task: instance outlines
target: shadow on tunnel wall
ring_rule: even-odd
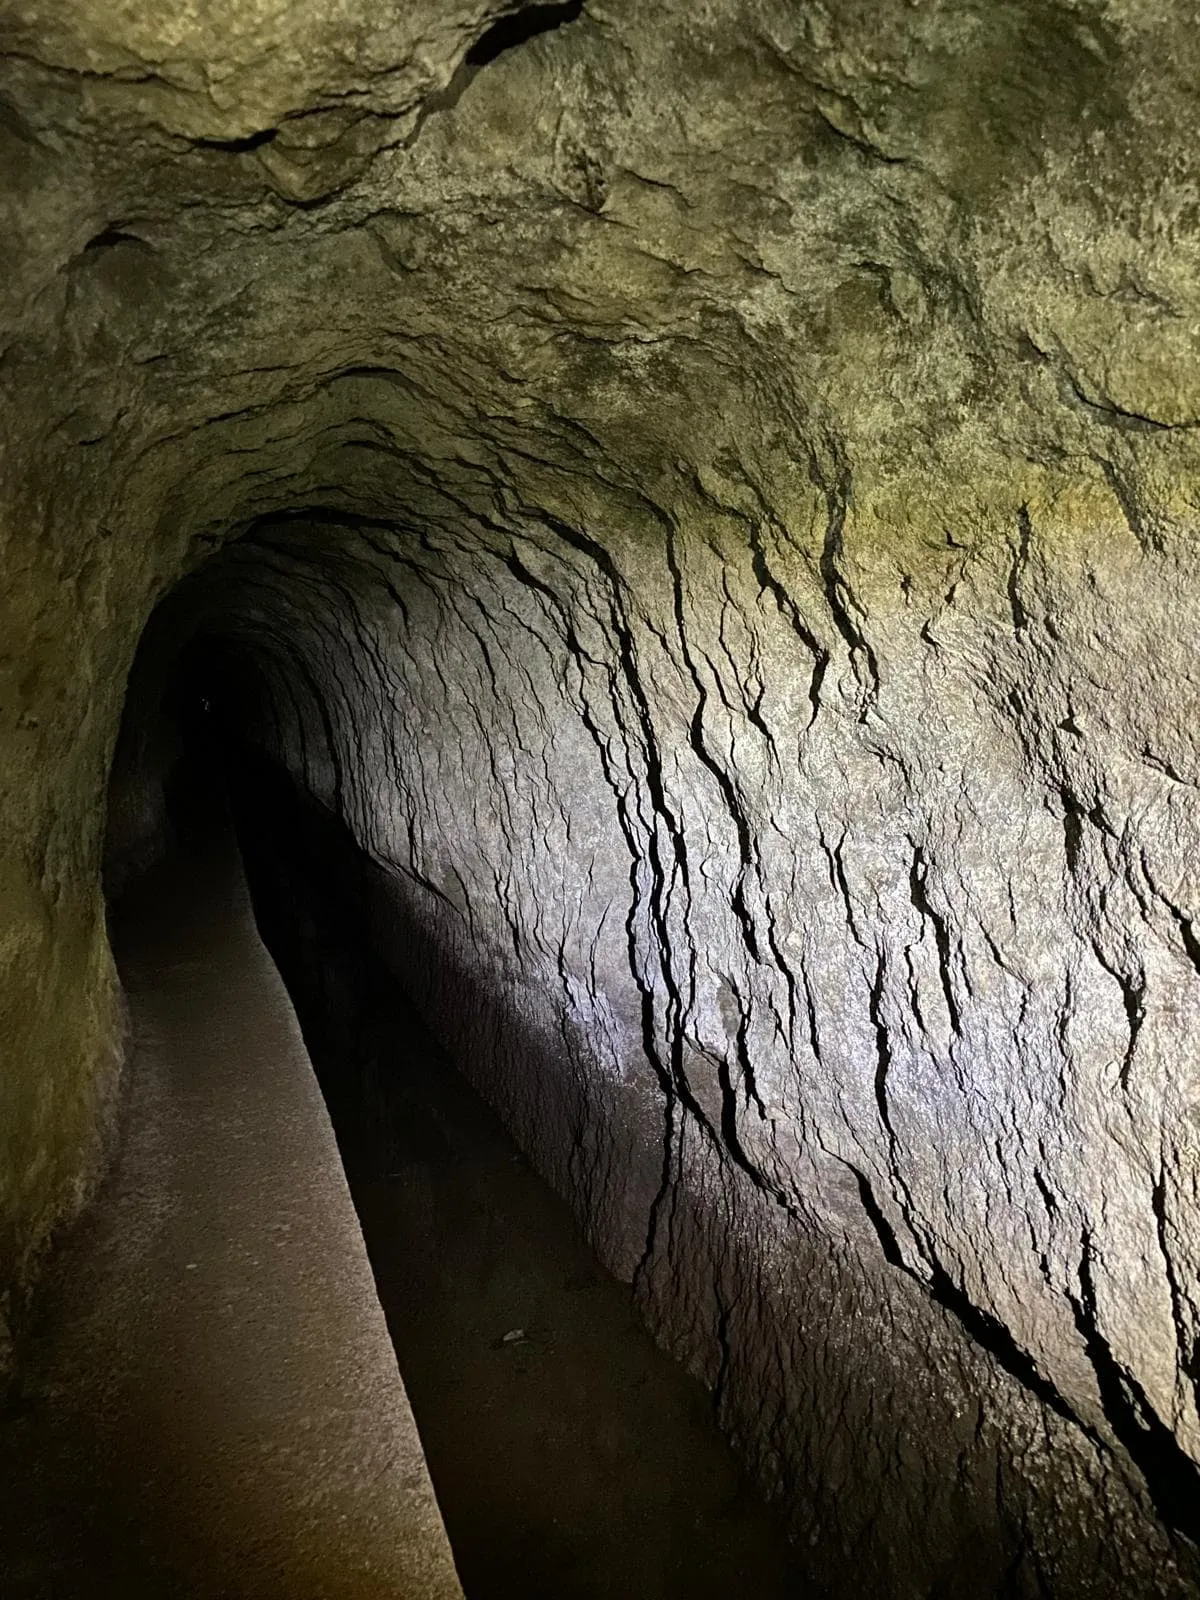
[[[414,925],[386,870],[360,846],[343,820],[302,790],[286,770],[251,747],[221,736],[221,726],[201,723],[196,768],[223,771],[258,928],[289,990],[333,1123],[355,1200],[389,1153],[389,1077],[413,1054],[432,1053],[455,1076],[440,1041],[479,1067],[497,1053],[527,1052],[530,1075],[553,1086],[560,1098],[543,1119],[559,1114],[573,1131],[607,1120],[587,1103],[565,1060],[539,1061],[543,1047],[466,966],[460,966],[431,929]],[[737,1409],[724,1392],[722,1369],[708,1362],[709,1330],[667,1319],[655,1330],[661,1344],[705,1383],[700,1402],[719,1419],[743,1459],[755,1465],[761,1491],[787,1515],[796,1504],[812,1508],[822,1492],[840,1496],[846,1513],[866,1522],[892,1514],[875,1487],[850,1508],[858,1452],[871,1447],[872,1406],[840,1415],[821,1460],[809,1461],[813,1481],[798,1483],[777,1457],[772,1472],[762,1472],[752,1439],[739,1435]],[[911,1530],[914,1544],[931,1539],[945,1552],[928,1600],[963,1600],[972,1595],[1033,1596],[1021,1551],[1000,1517],[993,1527],[980,1521],[964,1492],[957,1525],[931,1512],[928,1527]],[[792,1592],[814,1596],[848,1592],[845,1549],[805,1549],[803,1585]],[[879,1595],[910,1593],[902,1570],[890,1575],[876,1557],[872,1567]],[[578,1216],[587,1216],[568,1173],[554,1184]],[[760,1405],[784,1412],[788,1398],[763,1386],[757,1391]],[[829,1301],[826,1315],[853,1328],[853,1309]],[[742,1590],[700,1588],[679,1593],[740,1597]],[[579,1157],[581,1192],[586,1196],[587,1154]],[[384,1299],[404,1367],[402,1340]],[[427,976],[429,992],[405,992]],[[796,1272],[804,1271],[805,1259],[797,1249]],[[706,1260],[698,1255],[698,1283]],[[377,1256],[367,1227],[369,1253]]]
[[[564,1042],[550,1061],[547,1040],[535,1036],[518,1014],[426,926],[415,924],[387,872],[359,843],[342,819],[297,786],[293,776],[270,758],[233,738],[225,739],[217,721],[199,728],[209,752],[197,764],[222,771],[259,930],[289,989],[345,1158],[352,1164],[359,1133],[368,1132],[379,1105],[375,1085],[381,1062],[395,1056],[397,1039],[411,1039],[415,1049],[437,1055],[450,1071],[449,1058],[486,1063],[494,1054],[517,1055],[530,1078],[542,1086],[541,1123],[548,1131],[544,1148],[524,1150],[531,1164],[571,1207],[577,1219],[587,1218],[587,1139],[597,1125],[620,1139],[619,1112],[602,1119],[587,1095],[599,1092],[571,1062]],[[606,1240],[585,1229],[590,1246],[618,1278],[629,1277],[606,1254]],[[505,1107],[491,1102],[486,1083],[468,1071],[466,1076],[506,1123]],[[627,1202],[635,1213],[649,1201],[632,1187]],[[556,1137],[565,1126],[570,1139]]]
[[[422,1049],[436,1048],[374,949],[369,911],[374,878],[379,871],[341,820],[298,791],[290,777],[267,758],[238,745],[218,746],[210,733],[201,732],[211,759],[224,774],[227,795],[259,931],[288,988],[346,1161],[349,1129],[361,1133],[371,1080],[397,1028],[420,1035]]]
[[[801,1538],[815,1547],[814,1570],[845,1594],[869,1571],[876,1593],[914,1594],[906,1568],[920,1575],[922,1600],[1128,1592],[1093,1586],[1108,1561],[1103,1506],[1080,1530],[1066,1501],[1054,1539],[1067,1552],[1062,1583],[1044,1580],[1026,1516],[1059,1516],[1057,1483],[1037,1480],[983,1421],[985,1400],[1046,1434],[1045,1453],[1067,1455],[1080,1441],[990,1363],[976,1323],[974,1344],[912,1278],[850,1252],[840,1258],[817,1228],[782,1226],[777,1207],[747,1184],[737,1191],[739,1214],[715,1230],[704,1191],[690,1193],[681,1158],[671,1187],[672,1241],[646,1275],[646,1319],[658,1338],[714,1390],[721,1422],[770,1495],[793,1515]],[[455,910],[364,851],[343,819],[304,791],[290,772],[235,736],[243,727],[252,741],[257,720],[243,714],[260,663],[251,646],[219,631],[191,636],[215,674],[214,702],[231,721],[201,715],[205,660],[185,661],[156,721],[137,714],[137,687],[131,678],[130,734],[143,742],[143,782],[126,786],[135,804],[159,804],[161,827],[142,829],[141,840],[184,844],[226,803],[212,796],[226,782],[260,931],[290,991],[351,1177],[364,1147],[375,1135],[382,1076],[395,1069],[398,1038],[423,1032],[416,1010],[520,1138],[531,1163],[587,1222],[597,1254],[625,1278],[611,1242],[641,1239],[655,1194],[636,1192],[644,1173],[657,1180],[656,1152],[604,1075],[585,1071],[586,1052],[513,1010],[453,935]],[[618,1168],[628,1183],[597,1183],[623,1145],[637,1156]],[[979,1424],[953,1400],[956,1388],[979,1399]],[[598,1211],[599,1191],[627,1209],[628,1218]],[[158,635],[169,640],[174,624],[166,611]],[[863,1340],[862,1329],[889,1331],[885,1339]],[[314,715],[312,746],[319,750],[322,727]]]

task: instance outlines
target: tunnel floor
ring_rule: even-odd
[[[566,1205],[528,1165],[500,1121],[439,1048],[378,951],[369,906],[380,886],[380,867],[360,850],[342,823],[267,763],[237,760],[227,769],[259,927],[293,997],[332,1117],[378,1287],[468,1600],[815,1600],[779,1522],[747,1482],[716,1425],[710,1393],[657,1347],[635,1315],[632,1291],[601,1268]]]
[[[43,1288],[39,1317],[19,1350],[20,1383],[0,1410],[0,1595],[13,1600],[419,1600],[454,1600],[460,1591],[325,1108],[285,988],[256,933],[235,851],[229,840],[153,873],[126,898],[114,925],[132,1032],[120,1146],[89,1215],[61,1245]]]
[[[335,1128],[331,1129],[277,971],[256,938],[233,844],[206,841],[135,888],[121,906],[118,944],[135,1041],[121,1150],[96,1206],[60,1252],[23,1363],[24,1385],[0,1419],[0,1593],[28,1600],[106,1595],[448,1598],[457,1592],[419,1449],[423,1448],[467,1600],[771,1600],[807,1595],[780,1525],[748,1485],[715,1425],[709,1393],[658,1350],[635,1317],[631,1293],[600,1268],[564,1204],[527,1165],[493,1113],[447,1062],[395,988],[357,990],[372,1016],[342,1029],[336,1073],[305,1026]],[[325,951],[324,970],[361,967],[361,953]],[[416,1421],[417,1439],[378,1308],[381,1302]]]
[[[400,1042],[363,1077],[357,1105],[343,1105],[337,1120],[342,1151],[382,1300],[468,1600],[686,1600],[807,1595],[779,1526],[741,1476],[713,1420],[710,1394],[655,1347],[634,1314],[631,1293],[599,1267],[563,1202],[531,1171],[498,1120],[409,1017],[391,1035]]]

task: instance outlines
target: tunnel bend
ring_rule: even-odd
[[[795,1093],[765,1062],[796,1049],[797,988],[782,953],[799,908],[770,895],[766,862],[747,851],[744,812],[774,806],[797,840],[813,827],[795,815],[776,755],[792,738],[803,752],[814,709],[808,697],[771,699],[768,678],[752,666],[740,681],[728,656],[728,612],[704,652],[695,643],[703,580],[754,596],[753,624],[807,681],[820,654],[780,603],[762,606],[761,555],[720,541],[705,547],[651,522],[630,552],[625,502],[611,543],[526,499],[509,523],[467,517],[448,533],[442,505],[435,524],[330,509],[254,517],[241,538],[185,579],[161,611],[168,652],[188,638],[216,676],[212,705],[236,710],[237,737],[285,786],[343,824],[356,874],[363,866],[367,929],[402,989],[422,996],[445,1045],[513,1131],[534,1164],[569,1201],[607,1266],[636,1282],[639,1302],[659,1337],[715,1390],[719,1416],[798,1529],[830,1518],[873,1538],[872,1506],[835,1486],[873,1473],[880,1426],[904,1439],[937,1415],[941,1437],[978,1454],[968,1475],[921,1482],[924,1539],[957,1585],[986,1584],[997,1558],[1007,1570],[1021,1539],[1005,1519],[981,1542],[970,1487],[998,1447],[986,1432],[963,1433],[966,1399],[1000,1388],[1006,1406],[1051,1406],[1057,1462],[1073,1473],[1101,1437],[1024,1359],[1020,1348],[939,1269],[931,1362],[928,1303],[884,1201],[853,1150],[832,1159],[846,1182],[802,1198],[794,1191],[762,1092]],[[885,1347],[861,1347],[849,1330],[877,1314],[907,1330]],[[832,1214],[857,1242],[831,1274],[819,1239]],[[741,743],[718,755],[740,695],[756,712]],[[808,1304],[803,1366],[777,1320]],[[813,855],[850,901],[845,859],[829,858],[817,824]],[[827,1050],[829,1022],[807,998],[812,1049]],[[838,1567],[819,1559],[814,1578],[837,1592]],[[967,1375],[959,1400],[943,1386],[947,1365]],[[828,1430],[830,1373],[844,1422]],[[880,1367],[892,1413],[878,1421]],[[362,978],[351,962],[338,1005]],[[827,899],[828,883],[812,882],[813,907]],[[1013,1478],[1014,1505],[1029,1487]]]
[[[224,661],[224,678],[210,696],[216,708],[228,703],[230,680],[254,691],[239,704],[238,742],[273,760],[309,796],[346,820],[365,849],[398,865],[420,908],[393,907],[389,915],[419,927],[429,914],[448,919],[450,962],[428,951],[426,965],[452,971],[459,927],[472,911],[464,875],[472,870],[488,896],[517,870],[524,839],[543,836],[534,786],[526,784],[527,822],[515,817],[506,763],[532,756],[544,785],[545,758],[538,750],[547,725],[545,710],[570,668],[552,652],[562,615],[535,591],[513,586],[530,615],[514,611],[516,646],[495,631],[505,605],[492,594],[459,596],[437,569],[425,577],[403,548],[378,571],[379,555],[351,525],[343,546],[330,551],[328,520],[317,525],[297,547],[294,519],[238,544],[181,586],[148,634],[145,651],[179,650],[181,635],[203,634],[209,661]],[[429,784],[413,757],[424,741],[443,774],[453,761],[458,783],[480,771],[491,779],[491,816],[477,803],[461,804]],[[586,1073],[568,1064],[566,1082],[541,1085],[540,1093],[563,1096],[565,1126],[578,1127],[590,1119],[566,1098],[586,1089]],[[506,924],[495,960],[509,981],[519,961],[520,929]],[[421,846],[424,830],[443,839],[444,883],[437,884]],[[545,1149],[542,1162],[569,1192],[574,1181],[559,1150]],[[575,730],[572,766],[582,753],[599,776],[593,744]],[[534,1145],[545,1131],[528,1101],[524,1107]],[[488,1070],[490,1093],[504,1092],[503,1073],[494,1062]],[[560,1055],[560,1028],[545,1018],[540,1028]],[[411,570],[402,596],[392,576],[396,568]],[[500,685],[496,669],[503,662],[513,673],[511,685]],[[549,887],[545,902],[552,907],[568,898]],[[229,663],[237,661],[254,669],[230,675]],[[502,561],[492,563],[501,579],[511,576]],[[592,902],[602,901],[605,884],[592,888]],[[479,973],[471,981],[483,991],[490,980]],[[619,859],[612,890],[623,887]],[[386,652],[398,650],[401,662],[391,665]],[[412,642],[422,619],[427,631]]]
[[[390,877],[356,839],[339,813],[347,791],[331,772],[338,759],[372,746],[362,718],[349,716],[349,692],[362,687],[363,655],[349,689],[331,649],[345,649],[348,618],[361,628],[362,604],[337,614],[329,595],[345,597],[346,563],[322,543],[281,564],[279,546],[234,548],[180,586],[150,622],[131,675],[128,709],[112,780],[114,818],[151,819],[142,840],[110,829],[110,885],[147,870],[155,854],[207,857],[232,819],[263,938],[287,981],[340,1143],[406,1378],[416,1370],[414,1404],[468,1594],[479,1596],[605,1594],[634,1585],[647,1596],[792,1593],[798,1578],[780,1530],[746,1490],[718,1438],[703,1393],[644,1338],[623,1292],[600,1271],[559,1201],[551,1199],[493,1121],[456,1080],[398,986],[396,928],[388,907]],[[515,1342],[535,1352],[534,1371],[512,1376],[507,1327],[525,1308]],[[417,1193],[405,1204],[391,1198],[406,1169],[417,1175]],[[473,1391],[471,1412],[446,1401],[446,1389]],[[432,1223],[423,1193],[431,1182],[439,1198]],[[299,622],[315,602],[307,649]]]

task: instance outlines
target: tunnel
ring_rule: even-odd
[[[1200,896],[1197,373],[1196,40],[1182,9],[1114,0],[530,4],[499,0],[232,0],[207,7],[34,0],[0,14],[0,155],[9,269],[0,292],[0,811],[0,1589],[23,1596],[96,1595],[179,1540],[157,1593],[312,1596],[875,1594],[897,1600],[1200,1595]],[[111,1459],[117,1413],[134,1418],[129,1458]]]
[[[471,1596],[664,1595],[792,1594],[800,1576],[786,1538],[720,1440],[707,1391],[656,1348],[639,1324],[629,1294],[607,1275],[559,1197],[540,1180],[483,1099],[466,1088],[436,1034],[457,1045],[451,1018],[478,1009],[486,993],[448,956],[418,951],[426,966],[405,970],[416,943],[394,879],[343,821],[341,768],[369,731],[357,707],[378,705],[382,686],[363,671],[356,631],[381,575],[362,552],[361,528],[287,521],[246,536],[168,594],[149,621],[132,668],[110,781],[104,869],[112,941],[126,990],[155,986],[121,957],[151,941],[170,953],[169,912],[190,921],[210,875],[244,874],[256,926],[284,980],[328,1109],[460,1577]],[[146,1567],[120,1570],[121,1593],[155,1592],[157,1551]],[[299,738],[331,788],[293,767],[278,738]],[[407,631],[401,591],[384,590],[384,626]],[[223,912],[211,916],[211,948],[224,957]],[[238,1009],[249,1037],[262,1030],[252,1000]],[[327,655],[304,638],[305,619],[318,622]],[[206,1361],[204,1330],[194,1329],[194,1358]],[[129,1446],[117,1430],[105,1445],[117,1457]],[[407,833],[420,827],[425,805],[418,797]],[[526,1047],[515,1029],[510,1048],[519,1061]],[[267,1206],[251,1228],[275,1226]],[[431,974],[446,988],[439,998],[427,988]],[[180,1009],[191,1026],[186,986]]]

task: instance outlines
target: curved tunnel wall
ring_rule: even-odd
[[[27,11],[3,61],[15,269],[6,285],[3,947],[0,1262],[16,1308],[50,1231],[82,1203],[118,1072],[120,1021],[99,889],[103,795],[134,645],[157,602],[193,572],[195,615],[262,665],[245,733],[345,822],[379,864],[379,936],[479,1083],[638,1293],[659,1333],[717,1386],[724,1416],[836,1581],[843,1550],[865,1550],[882,1593],[954,1592],[966,1562],[980,1593],[1194,1592],[1200,1201],[1196,1189],[1196,495],[1191,31],[1167,13],[959,5],[919,18],[902,6],[799,23],[786,5],[642,16],[606,4],[456,77],[494,17],[483,5],[358,18],[360,59],[300,5],[181,25],[169,70],[133,71],[155,53],[131,8]],[[295,50],[259,48],[286,12]]]
[[[930,702],[893,761],[910,775],[901,788],[856,714],[823,721],[813,651],[763,578],[766,550],[696,549],[668,530],[632,584],[602,542],[532,512],[517,527],[436,533],[378,519],[292,516],[261,522],[166,601],[159,630],[167,648],[208,662],[216,718],[352,831],[378,868],[370,914],[380,951],[540,1168],[571,1201],[604,1259],[635,1288],[657,1333],[715,1388],[722,1417],[804,1538],[871,1562],[889,1593],[938,1572],[947,1594],[1044,1569],[1059,1593],[1095,1581],[1084,1539],[1054,1518],[1089,1519],[1097,1553],[1109,1521],[1152,1513],[1186,1534],[1193,1469],[1179,1444],[1154,1436],[1150,1396],[1114,1349],[1096,1281],[1106,1255],[1088,1218],[1069,1244],[1064,1211],[1106,1148],[1105,1216],[1135,1203],[1131,1170],[1116,1168],[1105,1121],[1081,1148],[1083,1098],[1064,1092],[1067,1046],[1061,1010],[1038,1016],[1034,984],[1018,985],[1003,952],[1045,962],[1039,985],[1085,981],[1060,910],[1064,880],[1036,881],[1070,837],[1042,791],[1010,767],[1011,855],[996,855],[996,761],[948,771],[953,739]],[[1128,1022],[1089,932],[1092,1023],[1108,1014],[1118,1043]],[[1144,1283],[1127,1308],[1134,1339],[1152,1329]],[[949,784],[957,798],[952,839],[938,813]],[[990,685],[979,687],[978,712],[999,720]],[[1065,1265],[1058,1285],[1048,1267],[1056,1232]],[[1003,905],[1001,916],[962,916],[966,905]],[[802,680],[804,697],[771,691]]]

